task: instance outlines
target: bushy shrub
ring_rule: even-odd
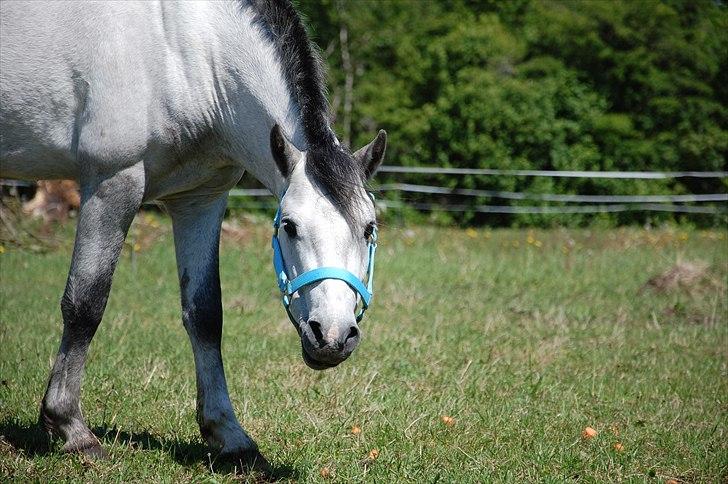
[[[511,169],[692,171],[725,170],[728,153],[728,55],[728,10],[723,3],[710,0],[580,1],[561,0],[477,1],[464,0],[376,2],[314,0],[300,3],[316,40],[322,47],[328,64],[338,132],[351,133],[351,144],[358,146],[368,141],[380,126],[389,130],[388,164]],[[620,195],[725,192],[728,185],[726,179],[626,180],[596,179],[410,175],[405,181],[450,187],[543,193]],[[439,220],[467,223],[514,224],[588,223],[591,216],[479,215],[467,212],[439,216]],[[673,215],[628,212],[598,217],[601,222],[626,223],[669,220]],[[547,202],[447,196],[448,203],[507,205],[543,205]],[[352,110],[348,119],[342,115],[346,71],[342,62],[342,48],[352,60],[348,75],[353,77]],[[379,181],[404,181],[403,175],[381,175]],[[401,194],[403,200],[424,201],[423,195]],[[342,28],[348,34],[346,45],[341,40]]]

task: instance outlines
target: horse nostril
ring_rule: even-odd
[[[311,319],[308,323],[315,338],[319,346],[322,347],[326,344],[325,343],[321,329],[321,324],[317,321]]]
[[[350,339],[354,339],[358,337],[359,333],[359,331],[357,327],[355,326],[351,326],[348,334],[346,340],[347,341]]]

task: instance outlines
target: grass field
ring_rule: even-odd
[[[640,230],[582,231],[463,230],[427,228],[382,228],[377,264],[375,302],[362,327],[364,341],[350,359],[334,370],[314,372],[302,363],[298,338],[278,302],[269,252],[269,224],[243,222],[224,237],[221,261],[225,322],[223,349],[229,386],[238,417],[282,478],[298,481],[444,482],[547,481],[727,482],[728,470],[728,244],[725,231]],[[0,267],[0,481],[226,481],[234,479],[201,442],[195,420],[195,382],[191,350],[181,322],[170,226],[160,215],[139,216],[117,272],[105,318],[91,348],[82,397],[86,419],[110,452],[110,460],[95,462],[57,453],[61,443],[49,440],[36,426],[38,407],[61,333],[59,304],[71,252],[71,226],[55,231],[56,247],[43,251],[3,246]],[[599,432],[593,439],[581,437],[586,426]],[[645,283],[681,263],[680,270]],[[683,283],[671,286],[671,274]]]

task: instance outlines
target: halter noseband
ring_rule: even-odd
[[[366,285],[356,276],[344,268],[332,267],[321,267],[305,272],[290,280],[286,272],[279,240],[278,239],[278,231],[281,219],[281,208],[284,192],[279,203],[273,223],[274,230],[272,238],[273,262],[279,288],[281,292],[283,305],[292,323],[298,328],[298,323],[290,311],[291,297],[303,287],[325,279],[334,279],[344,281],[361,297],[362,307],[356,315],[356,321],[360,322],[372,298],[373,290],[374,259],[377,246],[377,229],[374,227],[368,243],[367,281]],[[373,194],[369,193],[370,199],[374,200]]]

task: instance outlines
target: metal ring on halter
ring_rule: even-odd
[[[290,311],[291,298],[297,291],[306,286],[325,279],[334,279],[346,282],[361,298],[362,306],[356,316],[356,321],[360,322],[371,301],[373,294],[374,259],[377,246],[377,229],[374,227],[368,243],[367,281],[366,285],[354,274],[345,269],[336,267],[322,267],[305,272],[290,280],[286,272],[282,253],[277,233],[280,226],[281,206],[285,191],[280,199],[279,205],[273,222],[274,232],[272,237],[273,263],[279,289],[282,294],[282,302],[290,319],[294,325],[298,327],[298,323]],[[374,196],[368,192],[369,197],[374,201]]]

